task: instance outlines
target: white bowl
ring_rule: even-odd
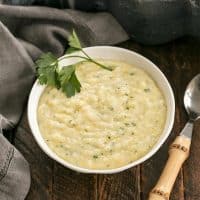
[[[64,160],[55,154],[48,146],[45,142],[40,132],[37,121],[37,109],[40,96],[46,86],[42,86],[36,81],[32,89],[29,97],[28,106],[28,121],[34,137],[41,149],[49,156],[64,166],[76,171],[84,173],[94,173],[105,174],[116,173],[127,169],[135,166],[145,161],[155,154],[161,146],[165,141],[169,135],[173,126],[175,111],[175,104],[173,92],[169,83],[163,73],[150,61],[146,58],[132,51],[121,48],[116,47],[104,46],[98,46],[94,47],[89,47],[84,49],[91,57],[96,58],[115,60],[119,61],[123,61],[137,67],[144,69],[155,81],[163,93],[164,94],[167,106],[167,116],[165,125],[162,133],[159,139],[152,149],[145,155],[139,159],[131,163],[115,169],[97,170],[88,169],[76,166]],[[69,64],[79,61],[75,58],[63,60],[59,63],[62,67],[65,64]]]

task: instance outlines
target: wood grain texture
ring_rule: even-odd
[[[67,200],[91,200],[96,199],[96,193],[97,195],[96,188],[96,175],[84,174],[76,172],[73,171],[65,168],[59,164],[55,162],[54,165],[53,178],[53,200],[62,200],[60,199]]]
[[[117,199],[130,200],[128,199],[140,200],[140,166],[133,168],[120,173],[109,175],[98,175],[98,179],[97,190],[98,191],[97,195],[97,199],[102,200],[112,200]]]
[[[163,72],[166,76],[171,84],[174,91],[176,102],[176,112],[175,121],[172,133],[159,151],[151,158],[141,165],[117,174],[111,175],[90,175],[77,173],[65,168],[49,158],[40,150],[33,137],[28,126],[26,115],[26,111],[16,131],[14,142],[16,147],[21,151],[30,164],[32,177],[32,182],[30,191],[26,200],[104,200],[146,200],[150,191],[157,181],[168,157],[168,150],[169,146],[181,130],[188,119],[183,107],[183,96],[185,88],[187,84],[193,76],[200,72],[200,42],[192,38],[183,38],[165,45],[159,46],[145,46],[129,41],[122,44],[120,46],[133,50],[145,56],[155,63]],[[200,198],[200,139],[200,124],[196,123],[195,127],[190,156],[181,170],[174,186],[170,200],[199,200]]]

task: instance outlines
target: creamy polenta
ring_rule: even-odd
[[[78,65],[76,71],[77,76],[82,85],[81,92],[68,99],[63,92],[54,88],[48,87],[44,90],[39,102],[37,114],[39,127],[42,135],[49,147],[60,157],[68,162],[81,167],[89,169],[110,169],[117,168],[132,162],[145,155],[153,146],[157,141],[164,128],[166,117],[166,106],[164,97],[160,90],[154,81],[145,71],[123,62],[113,61],[102,61],[105,65],[114,67],[114,71],[109,71],[101,68],[93,63],[85,62]]]

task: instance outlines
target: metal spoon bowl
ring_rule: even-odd
[[[186,91],[184,97],[184,105],[187,112],[189,116],[189,119],[194,121],[200,118],[200,74],[198,74],[198,75],[194,77],[188,85],[186,89]]]

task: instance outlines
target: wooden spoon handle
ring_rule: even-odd
[[[184,136],[178,136],[175,140],[170,147],[169,152],[169,157],[164,169],[155,187],[151,191],[149,196],[149,200],[169,200],[169,198],[172,188],[182,165],[189,155],[189,152],[191,141],[192,140]]]

